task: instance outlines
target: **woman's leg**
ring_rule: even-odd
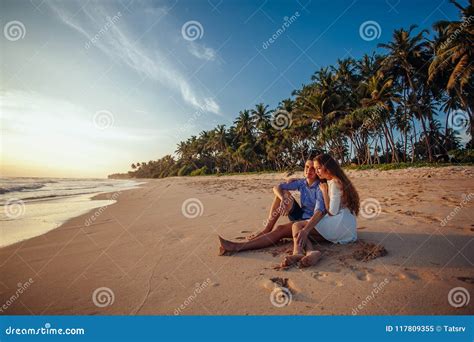
[[[293,222],[292,229],[293,243],[294,245],[293,250],[293,254],[289,256],[286,256],[281,264],[281,266],[285,267],[290,266],[297,263],[298,262],[304,257],[304,250],[298,244],[296,240],[297,240],[297,236],[298,232],[304,228],[307,222],[308,221],[299,221],[294,223]]]
[[[263,235],[272,231],[274,226],[281,215],[281,209],[280,211],[281,201],[278,196],[275,196],[272,203],[266,223],[264,229],[260,232],[248,236],[247,240],[252,240]],[[289,198],[293,199],[285,204],[288,210],[291,209],[290,205],[292,205],[294,200],[291,196],[288,191],[283,191],[285,195],[289,195]]]
[[[305,247],[306,251],[306,255],[300,260],[300,266],[303,267],[309,267],[314,265],[318,262],[321,257],[321,252],[315,249],[313,244],[308,238],[308,240]]]
[[[219,236],[220,244],[220,255],[222,255],[226,252],[236,252],[248,250],[258,249],[268,247],[273,245],[283,238],[290,238],[292,235],[292,222],[282,225],[278,225],[275,230],[264,234],[254,239],[247,242],[234,242],[226,240]]]
[[[304,255],[304,248],[299,245],[297,241],[297,237],[299,232],[304,228],[307,222],[308,221],[298,221],[293,224],[292,228],[293,244],[294,244],[293,251],[293,255]]]

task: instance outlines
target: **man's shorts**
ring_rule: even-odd
[[[303,220],[302,215],[303,217],[303,211],[297,201],[294,198],[293,203],[291,210],[289,212],[288,217],[292,222],[299,221]]]

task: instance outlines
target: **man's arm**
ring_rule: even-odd
[[[292,182],[287,182],[279,184],[278,187],[281,190],[285,191],[300,190],[301,186],[304,181],[304,179],[298,179],[294,180],[290,181]]]
[[[295,186],[295,184],[289,185],[291,186],[286,186],[287,184],[281,184],[274,187],[273,186],[273,191],[276,197],[277,196],[280,200],[280,206],[279,211],[281,215],[286,216],[287,216],[291,208],[291,203],[293,199],[289,191],[290,190],[292,190]]]

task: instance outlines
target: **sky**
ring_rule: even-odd
[[[338,58],[357,57],[379,50],[376,44],[390,41],[393,30],[415,24],[421,29],[430,28],[437,20],[458,20],[458,10],[446,0],[346,0],[293,0],[289,1],[223,0],[180,0],[176,1],[116,0],[92,1],[2,0],[0,6],[0,82],[1,176],[74,177],[105,177],[109,174],[128,171],[132,162],[155,160],[175,151],[177,142],[221,124],[230,126],[240,111],[262,102],[274,109],[282,99],[290,97],[292,91],[309,82],[311,75],[322,67],[336,63]]]

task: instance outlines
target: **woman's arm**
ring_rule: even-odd
[[[304,247],[305,246],[310,232],[323,217],[324,213],[319,210],[316,210],[312,217],[307,222],[305,226],[298,234],[297,238],[297,242],[300,247]]]
[[[328,184],[326,183],[320,183],[320,185],[319,185],[323,198],[326,211],[327,212],[329,213],[330,205],[330,198],[328,194]]]
[[[342,197],[342,186],[341,182],[337,179],[335,179],[332,183],[328,190],[329,204],[327,208],[327,210],[328,214],[332,216],[338,214],[340,210]]]

